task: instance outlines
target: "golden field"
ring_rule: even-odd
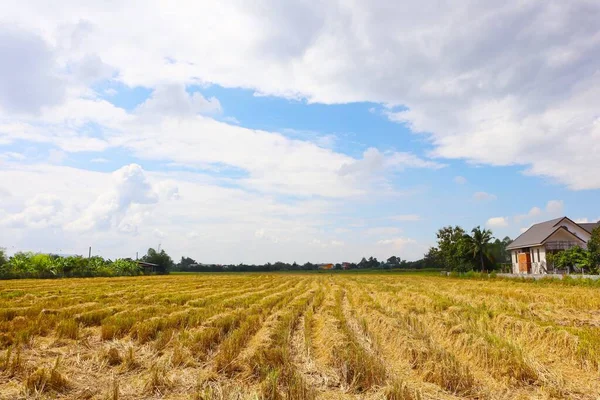
[[[252,274],[209,274],[120,278],[0,281],[0,398],[129,399],[149,398],[182,399],[356,399],[522,399],[539,398],[600,399],[600,289],[579,286],[495,280],[463,280],[444,277],[401,274]]]

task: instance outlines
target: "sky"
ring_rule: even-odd
[[[176,259],[186,255],[204,263],[325,262],[359,261],[363,257],[418,259],[434,244],[437,228],[457,224],[469,231],[476,226],[490,228],[496,238],[515,237],[534,223],[565,215],[579,222],[600,220],[600,4],[597,0],[547,1],[305,1],[59,1],[4,1],[0,18],[0,243],[10,254],[21,250],[71,254],[92,254],[110,258],[132,257],[158,245]]]

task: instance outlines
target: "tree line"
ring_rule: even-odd
[[[257,264],[247,264],[243,263],[237,264],[202,264],[190,257],[182,257],[180,261],[174,266],[173,270],[180,272],[246,272],[293,271],[304,271],[319,270],[325,264],[319,264],[308,262],[301,264],[295,262],[289,263],[278,261],[273,263]],[[332,264],[334,270],[369,269],[420,269],[428,267],[423,260],[413,261],[402,260],[400,256],[391,256],[385,261],[380,261],[375,257],[364,257],[358,262],[348,262]]]

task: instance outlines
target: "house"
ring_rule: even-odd
[[[136,262],[138,266],[142,267],[144,274],[148,274],[156,272],[158,265],[158,264],[146,262],[139,260],[134,261]]]
[[[532,226],[513,241],[507,248],[511,255],[512,273],[539,274],[544,274],[550,272],[551,267],[546,264],[546,255],[550,253],[555,253],[576,246],[587,248],[587,243],[591,236],[591,231],[596,227],[600,226],[600,222],[592,223],[577,223],[567,217],[563,217],[536,224]]]
[[[329,263],[327,264],[320,264],[318,267],[318,269],[325,270],[329,270],[334,269],[334,264]]]

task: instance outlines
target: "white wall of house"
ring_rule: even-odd
[[[530,253],[531,267],[531,273],[535,274],[539,274],[544,273],[545,268],[546,264],[546,252],[544,246],[534,246],[529,248],[529,250],[521,249],[511,250],[511,257],[512,269],[513,273],[520,273],[519,269],[518,256],[519,253],[528,252]]]
[[[512,269],[512,273],[516,273],[515,274],[519,273],[518,257],[518,253],[521,251],[518,249],[511,251],[511,257]]]
[[[546,254],[544,246],[538,246],[536,247],[531,247],[530,249],[532,265],[531,269],[533,274],[540,274],[545,273],[546,265]]]

